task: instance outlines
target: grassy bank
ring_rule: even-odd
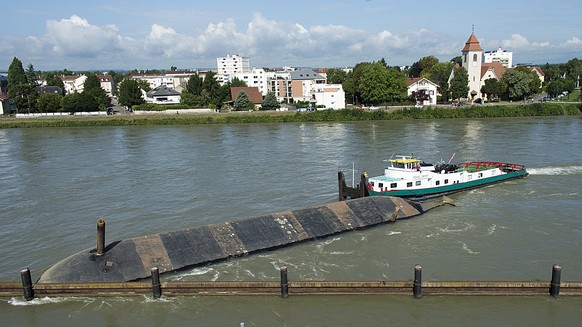
[[[544,116],[581,115],[582,104],[570,103],[538,103],[526,105],[482,106],[446,107],[410,108],[371,111],[355,110],[338,110],[318,111],[302,113],[290,112],[247,112],[224,114],[161,115],[104,116],[95,117],[19,118],[13,118],[5,117],[0,120],[0,128],[71,127],[116,126],[149,125],[184,125],[207,124],[273,123],[294,122],[354,121],[392,120],[411,119],[475,118],[511,117]]]

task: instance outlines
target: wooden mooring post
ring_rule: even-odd
[[[33,283],[29,268],[21,270],[22,283],[10,282],[0,282],[0,297],[24,295],[24,299],[28,301],[40,296],[115,296],[124,295],[128,296],[152,294],[155,299],[161,297],[162,293],[166,296],[199,295],[278,295],[286,299],[291,292],[295,295],[348,294],[393,294],[412,295],[416,298],[433,295],[512,295],[516,296],[531,295],[571,296],[582,296],[582,281],[568,282],[561,281],[561,268],[558,264],[552,267],[552,281],[422,281],[422,268],[418,264],[414,268],[414,281],[289,281],[287,266],[280,267],[280,281],[194,281],[188,282],[174,281],[160,282],[160,273],[157,267],[151,269],[151,282],[51,283]]]
[[[101,255],[104,253],[105,245],[105,220],[101,218],[100,218],[97,223],[97,245],[96,249],[97,255]]]

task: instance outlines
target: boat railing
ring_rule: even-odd
[[[512,172],[524,170],[526,169],[525,165],[500,162],[486,161],[475,161],[471,162],[465,162],[458,164],[459,168],[469,172],[474,172],[497,168],[505,172]]]

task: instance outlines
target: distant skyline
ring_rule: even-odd
[[[262,0],[234,1],[110,1],[76,1],[66,0],[54,2],[32,0],[28,1],[7,1],[2,4],[0,43],[0,71],[7,71],[14,57],[20,58],[25,68],[31,62],[37,70],[95,70],[170,69],[173,65],[179,69],[216,68],[216,58],[234,54],[250,58],[252,67],[348,67],[364,61],[373,61],[384,58],[390,66],[410,65],[424,56],[433,55],[443,62],[459,55],[474,26],[474,32],[486,52],[500,47],[513,52],[513,63],[563,63],[573,58],[582,58],[582,2],[565,0],[548,1],[530,0],[474,2],[453,0],[441,4],[430,1],[328,0],[283,2]]]

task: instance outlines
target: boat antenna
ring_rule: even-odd
[[[452,157],[450,159],[447,164],[450,164],[452,161],[456,153],[457,152],[453,153]]]

